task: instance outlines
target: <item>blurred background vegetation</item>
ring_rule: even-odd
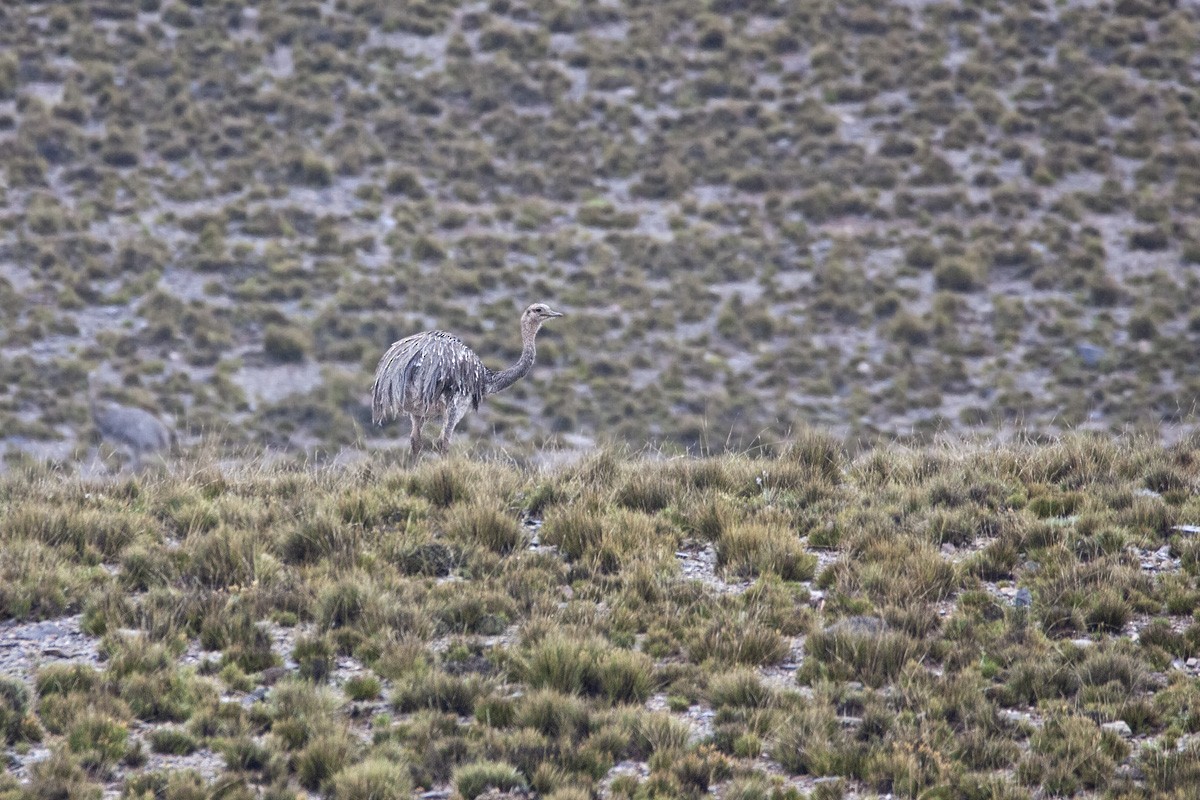
[[[517,314],[529,301],[547,300],[571,315],[542,334],[535,371],[462,426],[471,439],[505,446],[651,440],[674,450],[769,444],[804,423],[853,438],[924,437],[936,430],[1187,429],[1200,387],[1194,358],[1200,338],[1200,99],[1197,90],[1200,13],[1195,5],[1143,0],[1094,3],[921,2],[667,2],[294,0],[6,2],[0,9],[0,422],[8,450],[66,459],[91,442],[83,380],[98,367],[112,397],[173,416],[187,438],[214,433],[231,446],[303,449],[402,444],[404,428],[371,429],[366,398],[375,362],[391,340],[433,326],[457,332],[495,368],[518,355]]]

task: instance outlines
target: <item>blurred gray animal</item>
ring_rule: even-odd
[[[406,413],[411,419],[411,443],[413,456],[418,455],[428,444],[421,436],[421,429],[427,418],[436,416],[442,419],[442,431],[434,446],[440,453],[446,453],[455,427],[470,409],[477,409],[483,398],[507,388],[529,372],[535,360],[535,336],[545,320],[565,316],[543,303],[536,303],[526,308],[521,317],[522,352],[518,362],[499,372],[494,372],[483,365],[478,356],[457,337],[440,330],[423,332],[392,343],[378,364],[373,385],[373,420],[377,425]]]
[[[175,438],[173,431],[154,415],[140,408],[125,406],[98,399],[92,380],[90,375],[88,381],[88,398],[92,420],[103,438],[116,445],[128,448],[132,453],[135,469],[140,467],[143,455],[168,449],[174,444]]]

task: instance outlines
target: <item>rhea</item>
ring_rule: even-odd
[[[143,455],[169,449],[174,441],[174,433],[155,415],[143,409],[99,400],[90,375],[88,381],[89,408],[93,422],[103,438],[118,446],[124,446],[131,451],[135,470],[140,468]]]
[[[528,373],[535,360],[535,338],[542,324],[549,319],[564,316],[543,303],[536,303],[527,307],[521,316],[522,351],[520,358],[508,368],[495,372],[485,366],[473,350],[452,334],[438,330],[422,332],[393,343],[382,357],[376,370],[373,388],[373,420],[377,425],[407,414],[411,420],[411,444],[413,456],[417,455],[429,445],[421,436],[422,425],[430,418],[441,419],[441,434],[433,445],[442,455],[448,451],[453,431],[469,410],[476,410],[484,397],[504,390]]]

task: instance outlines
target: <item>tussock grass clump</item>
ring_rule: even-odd
[[[1137,763],[1146,776],[1147,782],[1154,791],[1165,792],[1191,791],[1200,781],[1200,748],[1193,743],[1179,748],[1173,751],[1157,746],[1144,747],[1137,755]]]
[[[30,780],[26,791],[33,797],[44,798],[81,798],[85,800],[99,800],[103,792],[102,786],[92,781],[76,759],[67,750],[57,750],[48,758],[34,764],[30,771]]]
[[[434,577],[443,577],[449,575],[456,564],[462,560],[461,555],[445,543],[437,540],[428,531],[404,531],[406,532],[387,537],[380,543],[380,551],[385,559],[396,566],[403,575]]]
[[[301,681],[289,680],[278,683],[270,692],[268,710],[271,734],[276,737],[286,750],[293,751],[301,748],[316,735],[335,728],[340,700],[332,689]]]
[[[408,488],[411,493],[426,500],[436,507],[445,508],[467,499],[471,496],[469,481],[463,473],[460,462],[439,462],[431,465],[425,465],[411,474]]]
[[[38,541],[19,539],[4,544],[0,549],[0,614],[9,619],[29,620],[50,618],[74,611],[82,605],[84,595],[90,587],[101,582],[97,569],[77,564],[59,554],[54,548]]]
[[[775,692],[761,681],[757,673],[752,670],[744,668],[737,668],[714,676],[710,681],[708,688],[708,694],[710,701],[715,708],[731,707],[740,708],[765,708],[773,705],[776,699]]]
[[[851,617],[820,631],[815,632],[805,641],[809,657],[796,677],[802,681],[811,682],[819,678],[835,680],[857,680],[873,687],[879,687],[894,680],[909,661],[922,659],[929,653],[929,646],[902,631],[889,629],[878,619],[866,617]]]
[[[658,753],[677,754],[687,749],[693,735],[691,726],[685,721],[664,712],[642,712],[634,719],[632,743],[637,753],[648,756]]]
[[[511,515],[487,502],[459,503],[447,513],[443,528],[450,539],[466,544],[478,545],[498,554],[507,555],[525,544],[527,537],[525,529]]]
[[[193,736],[184,729],[173,727],[164,727],[152,731],[149,735],[152,750],[157,753],[176,755],[187,755],[193,753],[199,748],[199,744]]]
[[[380,679],[373,675],[358,675],[348,678],[342,688],[350,699],[357,702],[373,700],[380,696],[382,688]]]
[[[711,662],[722,665],[742,665],[753,666],[777,664],[788,654],[788,643],[778,629],[767,624],[749,612],[726,612],[717,616],[701,630],[690,637],[687,648],[688,657],[692,662],[701,664]]]
[[[805,468],[813,479],[836,485],[842,481],[846,460],[844,445],[829,433],[813,428],[805,428],[794,436],[781,453],[780,460],[797,464]]]
[[[510,764],[502,762],[481,761],[461,766],[454,771],[453,784],[461,796],[467,800],[472,800],[490,789],[498,789],[503,792],[524,789],[527,785],[526,779]]]
[[[95,689],[100,684],[100,674],[90,665],[78,663],[69,664],[51,664],[38,671],[35,681],[35,686],[38,696],[42,698],[57,694],[63,695],[75,692],[88,693]]]
[[[185,722],[196,708],[215,693],[214,687],[208,682],[198,678],[190,671],[180,667],[177,661],[178,654],[159,644],[150,644],[140,638],[109,638],[103,642],[110,658],[104,678],[115,686],[117,695],[126,703],[134,716],[146,722]]]
[[[642,653],[614,648],[598,639],[579,639],[555,631],[524,647],[514,658],[513,667],[520,680],[535,688],[546,687],[565,693],[604,697],[613,703],[640,702],[648,696],[654,684],[652,660]]]
[[[723,531],[716,542],[717,564],[729,574],[741,578],[752,578],[764,573],[772,573],[787,581],[803,581],[812,579],[817,563],[817,557],[805,552],[802,543],[795,533],[781,526],[759,523],[738,524]]]
[[[341,566],[351,566],[361,546],[361,537],[358,529],[337,518],[330,512],[316,514],[295,524],[280,535],[276,547],[276,552],[287,564],[313,564],[328,558]]]
[[[607,575],[623,570],[640,559],[650,559],[661,563],[673,553],[678,539],[678,530],[660,516],[652,516],[642,512],[623,509],[610,509],[606,513],[587,503],[566,507],[548,513],[542,533],[542,542],[558,547],[569,560],[581,562],[590,569]]]
[[[962,579],[954,564],[946,560],[930,542],[906,536],[893,536],[885,539],[863,542],[862,550],[836,563],[830,568],[828,576],[822,575],[819,582],[835,586],[845,594],[865,594],[879,605],[903,605],[938,602],[945,599],[962,584]]]
[[[1039,786],[1053,795],[1072,795],[1080,791],[1097,789],[1110,781],[1117,764],[1128,755],[1129,748],[1116,734],[1101,730],[1095,722],[1084,717],[1062,714],[1056,714],[1045,721],[1044,725],[1030,739],[1031,753],[1018,765],[1017,774],[1022,782],[1030,786]]]
[[[403,764],[393,762],[381,757],[369,757],[361,762],[344,768],[334,775],[330,783],[330,796],[336,800],[403,800],[412,794],[412,782],[408,771]]]
[[[579,560],[586,554],[594,552],[602,542],[604,531],[599,508],[578,502],[569,506],[555,508],[548,512],[542,530],[542,540],[547,544],[558,547],[566,557],[572,560]]]
[[[616,503],[628,509],[650,513],[655,513],[668,507],[677,495],[679,488],[672,475],[667,470],[650,469],[644,464],[637,464],[632,472],[616,490],[614,497]]]
[[[11,744],[22,738],[27,738],[29,733],[36,730],[29,727],[28,713],[30,709],[28,690],[22,682],[12,678],[0,677],[0,741]]]
[[[294,761],[294,768],[297,779],[301,786],[312,791],[318,790],[352,761],[360,746],[355,736],[340,727],[314,736],[296,755]]]
[[[328,637],[322,636],[301,636],[297,640],[292,653],[292,657],[298,665],[298,673],[301,678],[317,683],[324,683],[329,679],[334,667],[334,648]]]
[[[807,703],[788,714],[779,725],[770,744],[770,754],[784,769],[793,774],[822,776],[839,774],[839,749],[843,738],[833,709],[823,702]]]
[[[431,709],[466,716],[472,713],[477,699],[486,693],[486,685],[482,679],[477,675],[459,676],[435,669],[425,669],[414,675],[396,681],[391,698],[392,703],[399,712],[408,713],[423,709]]]
[[[438,631],[444,633],[495,635],[502,633],[517,612],[516,605],[508,594],[480,582],[465,582],[453,581],[436,586],[428,595],[425,606]]]
[[[102,713],[87,712],[75,720],[67,732],[66,741],[69,751],[77,756],[81,766],[91,774],[105,777],[111,768],[126,754],[128,746],[128,729],[125,724]]]
[[[577,740],[585,734],[589,725],[590,713],[586,702],[575,696],[550,689],[538,689],[520,699],[515,712],[515,720],[523,727],[532,728],[551,739],[558,739],[565,736],[572,740]]]

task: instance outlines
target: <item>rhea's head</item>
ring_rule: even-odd
[[[529,306],[522,314],[522,330],[528,330],[537,331],[544,321],[552,318],[565,316],[563,313],[555,311],[544,303],[536,303]]]

